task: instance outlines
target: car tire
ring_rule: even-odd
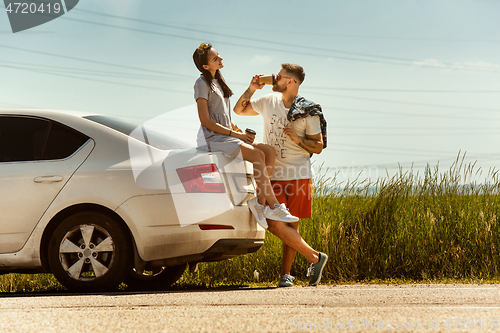
[[[165,290],[178,280],[184,272],[186,267],[186,263],[181,265],[166,267],[162,267],[152,271],[146,271],[141,274],[136,271],[134,267],[125,281],[127,285],[127,290],[142,291],[146,290],[150,291],[155,290]]]
[[[51,238],[48,249],[48,261],[52,272],[58,281],[70,291],[91,292],[115,290],[125,279],[131,269],[133,255],[130,237],[126,230],[112,218],[102,213],[96,212],[80,212],[65,219],[55,230]]]

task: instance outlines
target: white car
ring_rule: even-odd
[[[27,273],[50,272],[69,290],[94,291],[115,289],[123,280],[134,286],[170,285],[181,276],[187,264],[194,268],[198,262],[217,261],[256,251],[263,244],[265,230],[257,225],[245,202],[255,196],[255,185],[251,163],[219,153],[206,153],[191,149],[162,133],[154,132],[147,123],[138,127],[106,116],[39,110],[10,111],[2,110],[0,116],[0,274],[15,272]]]

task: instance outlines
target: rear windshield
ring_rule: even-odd
[[[90,120],[108,127],[126,135],[131,136],[151,146],[161,150],[182,149],[186,149],[190,148],[188,144],[175,139],[162,132],[155,129],[147,128],[142,124],[136,124],[119,119],[102,115],[83,116],[83,118]]]

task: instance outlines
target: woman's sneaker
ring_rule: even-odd
[[[264,216],[268,219],[285,222],[298,222],[299,220],[300,219],[290,214],[288,210],[285,205],[286,204],[282,204],[280,205],[276,204],[273,210],[268,205],[264,210]]]
[[[260,226],[261,226],[265,229],[269,228],[268,227],[267,221],[265,216],[264,215],[264,210],[265,206],[258,203],[257,198],[258,197],[255,197],[247,201],[247,204]]]
[[[293,283],[295,279],[294,277],[288,274],[285,274],[280,277],[280,281],[278,285],[278,287],[289,287],[293,286]]]

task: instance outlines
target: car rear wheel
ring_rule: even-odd
[[[151,270],[146,270],[142,273],[137,272],[134,267],[125,282],[128,290],[163,290],[169,287],[181,277],[186,268],[186,264],[176,266],[152,268]]]
[[[48,252],[49,264],[52,272],[59,282],[71,291],[102,291],[116,289],[129,273],[131,268],[132,248],[130,239],[128,234],[115,220],[104,214],[96,212],[81,212],[67,218],[56,228],[50,241]]]

